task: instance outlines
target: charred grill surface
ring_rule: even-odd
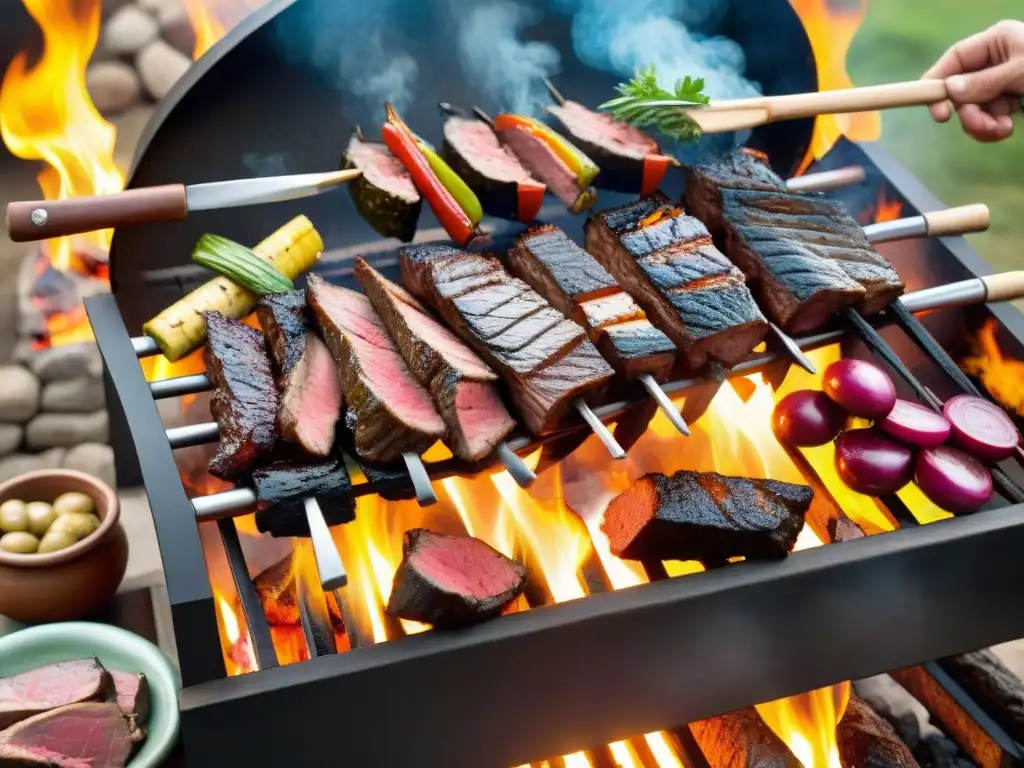
[[[495,383],[499,376],[456,336],[432,317],[426,307],[401,287],[387,280],[359,257],[354,268],[356,275],[417,381],[429,390],[436,406],[448,428],[448,442],[455,456],[475,462],[488,455],[513,429],[516,424],[502,402]]]
[[[209,465],[210,474],[223,479],[234,480],[272,451],[277,441],[276,419],[278,407],[278,395],[263,334],[257,330],[216,312],[206,312],[208,338],[204,353],[207,369],[213,388],[210,403],[211,414],[219,426],[220,440],[218,448]]]
[[[345,422],[352,433],[357,454],[366,460],[387,462],[397,460],[406,451],[421,453],[445,435],[445,427],[426,390],[415,380],[367,298],[359,293],[331,285],[315,274],[309,276],[308,299],[325,341],[338,365],[346,407]]]
[[[810,487],[777,481],[723,476],[716,473],[701,473],[683,470],[669,476],[659,473],[646,474],[609,503],[602,525],[613,553],[621,558],[646,561],[679,560],[724,561],[731,557],[764,558],[784,557],[792,550],[813,496]]]
[[[365,142],[358,133],[351,138],[342,160],[343,169],[356,168],[362,171],[362,175],[347,185],[357,209],[361,215],[380,235],[410,242],[414,236],[422,204],[422,200],[408,172],[398,159],[393,156],[384,144]]]
[[[727,189],[742,189],[768,191],[786,191],[786,182],[775,173],[754,153],[739,148],[716,162],[687,166],[686,171],[685,203],[689,213],[703,221],[712,233],[717,233],[722,225],[722,190]]]
[[[851,696],[845,712],[836,729],[840,760],[843,768],[917,768],[918,764],[910,750],[887,721],[881,717],[864,701],[856,696]]]
[[[401,254],[403,284],[410,292],[431,304],[451,328],[504,378],[527,429],[539,436],[555,430],[574,398],[584,395],[601,395],[613,373],[580,326],[560,314],[522,281],[511,277],[494,257],[466,253],[447,246],[426,245],[403,248]]]
[[[599,213],[586,222],[586,248],[615,278],[621,288],[638,302],[654,326],[661,330],[678,347],[680,364],[689,371],[701,369],[711,358],[729,366],[744,360],[767,332],[768,326],[745,283],[742,273],[714,246],[709,232],[699,221],[671,207],[662,196],[650,196],[624,206]]]

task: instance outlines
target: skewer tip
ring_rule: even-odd
[[[497,452],[499,458],[518,486],[524,489],[528,488],[536,481],[536,474],[506,443],[502,442],[498,447]]]
[[[432,487],[429,475],[420,456],[412,452],[406,452],[401,455],[411,478],[417,502],[421,506],[429,506],[437,503],[438,499]]]
[[[553,98],[559,105],[563,105],[566,101],[564,97],[549,78],[545,77],[541,79]]]
[[[585,401],[579,399],[574,402],[574,406],[590,427],[593,432],[602,442],[613,459],[621,460],[626,458],[626,452],[607,428],[590,408]]]
[[[492,129],[495,127],[494,121],[488,114],[478,107],[472,107],[472,112],[474,116],[490,125]]]

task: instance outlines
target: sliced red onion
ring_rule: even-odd
[[[802,390],[791,393],[778,402],[773,412],[772,423],[773,432],[779,441],[788,445],[804,447],[819,446],[831,442],[842,429],[847,419],[846,413],[823,392],[808,390]]]
[[[910,448],[874,429],[854,429],[840,434],[835,445],[835,465],[840,478],[853,490],[866,495],[877,496],[895,492],[907,484],[913,477],[913,453]]]
[[[971,454],[985,461],[997,462],[1007,458],[1013,454],[1021,438],[1020,434],[1010,417],[998,406],[982,398],[966,394],[954,397],[947,401],[943,408],[944,417],[951,423],[953,442]]]
[[[956,513],[970,513],[979,510],[990,498],[993,487],[990,473],[980,461],[965,452],[950,446],[940,446],[921,450],[918,455],[915,468],[915,479],[922,492],[935,504],[945,510]]]
[[[946,418],[927,407],[916,402],[897,399],[892,409],[886,417],[878,422],[877,426],[892,437],[910,445],[920,447],[933,447],[943,444],[950,436],[951,426]]]
[[[823,382],[823,389],[830,398],[851,414],[866,418],[881,418],[887,415],[895,403],[896,391],[893,382],[882,368],[870,362],[854,359],[847,359],[832,363],[825,371]]]

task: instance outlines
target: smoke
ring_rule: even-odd
[[[759,95],[760,87],[743,76],[746,63],[741,45],[725,37],[702,35],[688,28],[708,21],[723,8],[722,0],[551,0],[553,9],[573,14],[572,34],[575,53],[587,66],[629,77],[640,67],[655,64],[662,87],[670,88],[676,80],[686,76],[703,77],[706,83],[705,92],[713,99],[728,99]]]
[[[419,69],[414,58],[404,51],[404,41],[397,39],[395,19],[403,16],[403,0],[376,0],[367,3],[345,2],[338,0],[306,0],[303,5],[303,13],[286,15],[296,20],[295,25],[282,25],[278,32],[278,39],[290,59],[314,68],[336,88],[353,94],[376,114],[381,115],[383,101],[390,101],[400,110],[412,102]]]
[[[523,114],[540,114],[549,100],[541,79],[552,76],[559,71],[560,54],[548,43],[519,40],[519,32],[540,20],[541,14],[533,9],[511,2],[496,2],[467,9],[464,2],[451,0],[451,11],[458,24],[458,52],[463,71],[503,109]]]

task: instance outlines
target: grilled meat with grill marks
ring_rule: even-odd
[[[326,343],[338,365],[346,408],[345,423],[354,435],[355,449],[359,456],[371,461],[394,461],[407,451],[421,453],[445,435],[445,427],[431,400],[429,393],[415,380],[367,298],[356,292],[329,284],[316,274],[308,276],[308,300]]]
[[[308,312],[305,291],[300,290],[266,295],[260,298],[256,311],[257,319],[265,336],[275,369],[279,377],[285,377],[297,364],[305,348],[306,332],[312,325]]]
[[[207,342],[204,355],[213,390],[210,400],[211,413],[220,429],[220,443],[209,467],[210,474],[223,479],[234,480],[272,451],[277,441],[276,418],[278,407],[278,395],[263,334],[259,331],[220,313],[211,311],[205,313],[207,325]]]
[[[321,461],[305,461],[293,459],[277,461],[253,471],[252,481],[259,505],[255,520],[258,530],[277,536],[309,536],[309,531],[303,501],[306,497],[315,496],[328,525],[336,525],[353,520],[355,509],[351,480],[342,456],[337,454]]]
[[[660,376],[668,372],[675,357],[676,349],[666,335],[652,326],[640,308],[619,287],[612,276],[588,253],[581,248],[560,229],[550,225],[544,225],[528,232],[519,238],[507,256],[511,269],[561,312],[586,328],[589,336],[610,364],[628,380],[645,373]],[[598,305],[603,308],[587,312],[586,305]]]
[[[356,168],[362,171],[362,175],[347,185],[357,209],[363,218],[382,236],[396,238],[407,243],[413,239],[422,205],[421,197],[404,165],[383,144],[366,142],[357,131],[348,144],[342,162],[343,169]]]
[[[608,537],[612,553],[619,557],[636,560],[693,560],[724,561],[731,557],[762,558],[784,557],[792,550],[813,496],[810,487],[777,481],[723,476],[716,473],[701,473],[683,470],[669,476],[659,473],[645,474],[629,488],[611,501],[605,513],[602,528]]]
[[[361,258],[357,258],[355,268],[356,275],[416,379],[431,393],[434,403],[448,427],[448,442],[454,454],[467,461],[477,461],[488,455],[514,428],[515,422],[503,404],[496,385],[498,375],[457,337],[430,315],[429,310],[403,288],[387,280]]]
[[[403,284],[410,292],[432,305],[448,325],[505,379],[527,428],[539,436],[554,430],[576,396],[601,395],[613,373],[580,326],[562,316],[521,280],[512,278],[494,257],[471,254],[446,246],[427,245],[402,248],[401,255]]]
[[[745,359],[766,334],[768,326],[745,283],[742,273],[715,247],[707,230],[699,221],[670,206],[661,195],[645,197],[634,203],[602,212],[590,218],[585,225],[586,248],[616,279],[620,287],[638,302],[654,326],[663,331],[679,350],[679,362],[688,370],[698,370],[712,358],[730,366]]]
[[[693,165],[686,168],[685,200],[687,211],[702,221],[712,233],[717,234],[722,226],[722,190],[727,189],[742,189],[766,191],[786,191],[786,182],[775,173],[758,154],[744,149],[736,149],[720,160],[710,163]]]

